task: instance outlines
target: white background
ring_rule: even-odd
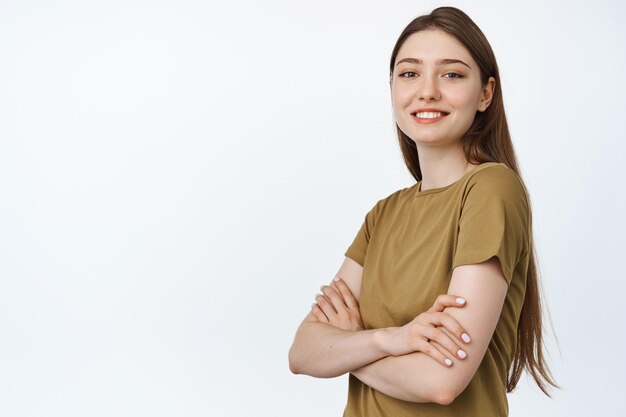
[[[324,380],[289,372],[287,351],[319,288],[334,276],[366,213],[377,200],[414,183],[402,161],[393,128],[388,81],[388,61],[397,36],[413,18],[443,4],[457,6],[475,20],[490,41],[499,62],[507,114],[522,173],[531,194],[535,238],[546,299],[559,344],[547,326],[548,361],[562,388],[551,401],[525,377],[510,398],[510,416],[604,416],[619,408],[626,384],[625,338],[620,318],[626,287],[623,270],[625,222],[624,112],[626,108],[625,5],[621,1],[484,2],[354,1],[3,1],[0,7],[0,416],[341,416],[347,397],[348,376]]]

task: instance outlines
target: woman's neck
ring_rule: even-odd
[[[449,154],[434,158],[423,157],[421,153],[419,155],[422,178],[420,189],[422,191],[434,188],[440,188],[452,184],[461,178],[469,171],[479,165],[472,164],[467,161],[463,153]]]

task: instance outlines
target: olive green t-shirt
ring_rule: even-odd
[[[348,398],[343,417],[406,417],[413,416],[436,417],[500,417],[508,415],[506,380],[516,350],[517,328],[524,299],[529,258],[531,223],[530,204],[524,187],[517,174],[503,163],[486,162],[465,173],[463,177],[448,186],[420,191],[421,181],[379,200],[367,214],[361,227],[345,255],[363,266],[363,271],[359,303],[365,329],[403,326],[431,307],[438,295],[447,293],[453,270],[456,266],[483,262],[494,256],[498,256],[509,287],[498,323],[485,355],[476,373],[467,387],[451,404],[417,403],[396,399],[366,385],[350,373]]]

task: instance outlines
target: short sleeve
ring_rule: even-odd
[[[473,175],[465,192],[458,228],[458,233],[452,268],[460,265],[484,262],[494,256],[498,257],[508,286],[510,285],[516,266],[527,254],[529,248],[530,214],[529,205],[525,189],[514,171],[507,167],[496,167],[482,170]]]
[[[353,241],[344,254],[346,256],[352,259],[362,266],[364,265],[365,258],[367,251],[370,239],[374,229],[379,210],[380,200],[373,208],[368,211],[362,224]]]

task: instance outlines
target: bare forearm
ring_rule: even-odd
[[[382,348],[379,329],[356,331],[348,331],[340,329],[325,323],[317,322],[306,322],[301,325],[296,334],[294,342],[289,352],[290,367],[294,373],[303,374],[324,378],[336,377],[385,357],[389,354]]]
[[[367,385],[389,396],[407,401],[423,403],[428,402],[444,403],[447,399],[447,395],[442,388],[446,386],[444,379],[451,377],[452,370],[445,367],[421,352],[415,352],[404,355],[398,356],[388,356],[350,372]]]
[[[405,355],[396,357],[391,356],[383,358],[373,363],[364,366],[351,372],[354,375],[365,384],[389,396],[406,401],[417,402],[433,402],[429,399],[430,394],[424,390],[418,390],[416,381],[420,378],[426,383],[424,388],[427,388],[427,377],[423,374],[414,375],[408,370],[412,369],[412,361],[414,361],[415,353]]]

